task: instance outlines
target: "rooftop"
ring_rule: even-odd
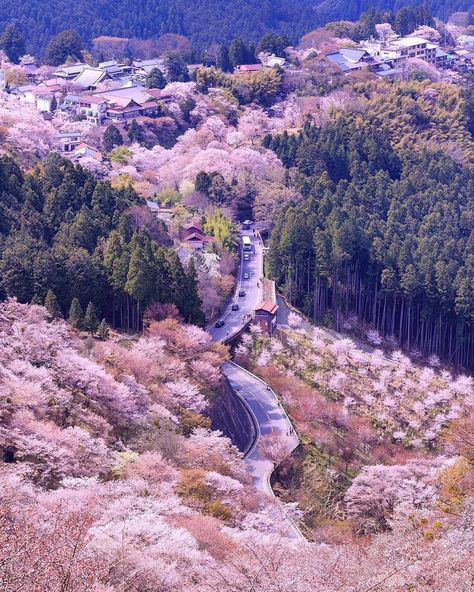
[[[278,305],[271,300],[267,300],[258,304],[255,308],[255,311],[262,311],[275,315],[278,309]]]
[[[83,95],[80,97],[80,101],[83,102],[94,104],[101,104],[105,102],[106,102],[106,98],[92,95]]]
[[[386,48],[389,49],[392,47],[397,48],[407,48],[428,43],[427,40],[420,37],[402,37],[397,39],[390,41],[390,46]]]
[[[103,70],[98,68],[86,67],[81,72],[74,80],[74,83],[81,87],[86,88],[95,86],[106,76],[106,72]]]
[[[100,96],[108,100],[115,102],[123,101],[125,99],[132,100],[139,104],[145,103],[150,100],[151,95],[145,87],[138,85],[130,86],[103,91],[94,94],[94,96]]]
[[[237,71],[246,72],[258,71],[262,69],[264,65],[260,64],[242,64],[244,65],[240,65],[237,67]]]
[[[187,236],[183,239],[183,242],[196,241],[209,242],[213,242],[216,240],[212,237],[206,236],[198,232],[194,232]]]
[[[191,228],[195,228],[201,231],[202,231],[202,225],[198,223],[189,223],[185,225],[184,224],[183,229],[187,230]]]

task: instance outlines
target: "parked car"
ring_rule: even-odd
[[[248,274],[247,272],[243,274],[243,279],[249,279],[249,272]]]
[[[246,296],[246,292],[244,290],[240,290],[239,293],[239,297],[244,297]]]
[[[225,324],[224,320],[219,320],[215,322],[215,326],[216,328],[220,328],[224,326]]]
[[[233,312],[234,311],[238,311],[240,307],[239,306],[236,302],[235,304],[233,304],[231,308]]]

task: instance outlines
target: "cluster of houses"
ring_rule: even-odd
[[[31,104],[46,115],[56,110],[67,115],[72,119],[84,120],[92,124],[101,125],[107,121],[122,122],[141,116],[151,116],[158,115],[163,105],[171,100],[170,96],[158,89],[146,89],[145,84],[146,76],[155,68],[164,69],[163,61],[158,58],[153,60],[135,61],[130,65],[122,64],[112,61],[102,63],[95,67],[84,64],[76,64],[64,66],[51,73],[50,77],[43,80],[37,80],[35,67],[28,70],[28,83],[9,89],[10,93],[17,96],[21,101]]]
[[[474,37],[468,36],[462,36],[456,40],[457,46],[449,51],[441,48],[439,44],[417,36],[398,37],[394,36],[386,40],[372,40],[362,41],[357,47],[343,48],[325,55],[326,59],[340,68],[343,73],[348,73],[363,70],[367,70],[382,78],[393,79],[402,77],[405,64],[408,59],[416,58],[423,60],[437,68],[444,69],[450,69],[456,72],[464,72],[474,70]]]
[[[96,66],[80,63],[62,66],[51,73],[48,79],[44,77],[44,72],[33,63],[21,64],[28,77],[27,83],[7,89],[10,93],[17,96],[21,101],[33,105],[47,117],[52,112],[57,110],[73,119],[77,118],[95,125],[101,125],[107,122],[115,122],[120,123],[141,116],[158,116],[162,107],[171,100],[171,96],[161,89],[147,89],[145,85],[146,78],[156,67],[166,75],[166,66],[162,57],[148,60],[137,60],[127,64],[111,61],[100,63]],[[287,64],[284,58],[263,54],[261,63],[238,66],[234,72],[238,73],[257,71],[266,68],[283,67]],[[188,65],[191,74],[200,64]]]

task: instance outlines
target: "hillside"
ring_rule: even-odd
[[[398,9],[402,6],[420,2],[401,0],[314,0],[267,0],[263,2],[256,0],[234,0],[230,2],[207,0],[201,0],[191,3],[180,0],[147,1],[129,0],[106,1],[79,0],[72,4],[63,0],[52,3],[41,0],[32,0],[26,3],[5,0],[2,4],[2,12],[0,16],[0,28],[4,28],[9,21],[17,19],[27,39],[27,50],[36,55],[41,54],[50,38],[61,30],[72,28],[78,31],[87,44],[94,36],[109,35],[147,39],[171,32],[187,36],[195,47],[200,50],[215,42],[228,41],[237,35],[256,42],[266,31],[285,31],[294,41],[303,33],[330,21],[342,19],[355,20],[366,10],[373,6],[378,9]],[[458,0],[449,3],[445,0],[432,0],[430,4],[436,16],[445,18],[455,10],[468,10],[472,5],[471,0]]]

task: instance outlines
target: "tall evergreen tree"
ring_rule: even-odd
[[[83,328],[91,334],[95,333],[97,329],[99,324],[95,306],[92,302],[89,302],[84,317],[83,324]]]
[[[46,296],[45,301],[45,306],[48,311],[49,315],[52,320],[58,319],[63,317],[57,298],[53,291],[49,289]]]
[[[129,139],[133,142],[138,142],[140,145],[144,140],[144,134],[142,129],[139,123],[134,119],[133,119],[128,129],[127,134]]]
[[[97,330],[97,337],[102,340],[107,340],[109,337],[110,332],[108,322],[104,319],[103,318]]]
[[[9,59],[14,63],[18,63],[20,59],[25,53],[25,42],[23,37],[16,24],[17,23],[11,23],[6,26],[0,38],[0,47],[6,54]]]
[[[177,53],[169,53],[165,58],[166,78],[168,82],[185,82],[189,81],[189,73],[188,68],[185,62],[181,56]]]
[[[83,319],[83,311],[80,303],[77,298],[73,298],[70,305],[68,317],[68,321],[71,326],[76,329],[80,329],[82,327]]]
[[[166,84],[166,79],[163,73],[160,69],[156,67],[151,70],[147,76],[145,82],[146,87],[150,89],[161,89],[165,88]]]
[[[115,125],[111,124],[106,129],[103,136],[102,142],[106,152],[112,151],[115,147],[123,144],[123,140],[122,135],[119,130]]]
[[[234,67],[238,65],[245,64],[247,60],[247,49],[245,44],[240,37],[236,37],[231,43],[229,49],[229,57],[231,65]]]
[[[52,38],[48,44],[45,51],[44,60],[48,65],[57,66],[65,63],[68,58],[71,58],[75,60],[82,60],[82,50],[84,46],[80,36],[77,32],[71,29],[68,29],[61,32]]]
[[[229,52],[227,45],[223,44],[220,45],[217,57],[217,67],[221,69],[222,71],[227,72],[231,72],[233,68],[232,69],[232,64],[230,59]]]

